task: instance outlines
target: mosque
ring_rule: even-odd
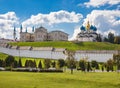
[[[93,41],[91,42],[97,41],[97,37],[100,35],[96,33],[97,29],[95,26],[91,25],[90,26],[89,20],[86,25],[87,26],[83,26],[83,24],[80,28],[81,32],[80,30],[80,34],[79,32],[77,36],[77,41],[84,42],[89,41]]]
[[[34,26],[32,29],[32,33],[29,33],[27,30],[27,27],[25,32],[23,32],[23,28],[21,24],[20,31],[20,41],[24,42],[28,42],[43,41],[68,41],[68,34],[62,31],[57,30],[49,32],[48,32],[46,28],[42,27],[43,26],[34,29]],[[16,30],[14,27],[14,30],[13,35],[15,41],[16,38]]]

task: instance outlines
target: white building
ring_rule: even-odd
[[[20,41],[26,42],[30,41],[28,42],[41,41],[67,41],[68,39],[68,34],[64,32],[60,31],[53,31],[48,33],[47,30],[46,28],[45,30],[45,28],[41,26],[41,27],[35,29],[35,32],[33,28],[32,33],[28,33],[26,28],[26,32],[22,32],[22,26],[21,28],[20,37]]]
[[[96,33],[97,29],[95,26],[89,24],[89,20],[86,26],[87,27],[81,26],[80,30],[81,30],[80,34],[79,32],[77,36],[77,41],[85,42],[86,41],[97,41],[97,37],[99,36],[102,37],[100,35]]]

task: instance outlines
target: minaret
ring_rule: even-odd
[[[34,25],[32,28],[32,32],[34,33]]]
[[[27,32],[27,26],[26,28],[26,34]]]
[[[14,25],[13,37],[15,41],[16,38],[16,29]]]
[[[22,28],[23,30],[22,25],[21,23],[20,29],[20,33],[22,33]]]
[[[90,29],[90,25],[88,20],[86,27],[87,31],[91,30]]]

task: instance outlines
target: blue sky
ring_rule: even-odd
[[[119,36],[120,32],[120,4],[120,0],[0,0],[0,37],[3,38],[12,38],[13,27],[15,24],[18,35],[17,35],[19,38],[19,27],[22,23],[24,30],[27,26],[29,32],[31,32],[31,27],[33,26],[38,27],[42,25],[43,26],[48,29],[48,31],[56,30],[60,30],[65,32],[69,34],[69,39],[75,39],[75,36],[80,32],[79,28],[81,25],[85,25],[88,20],[89,20],[91,24],[96,26],[98,29],[97,33],[98,32],[104,34],[102,35],[107,35],[108,32],[112,32]]]

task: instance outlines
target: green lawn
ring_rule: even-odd
[[[70,50],[120,50],[120,45],[118,44],[113,44],[105,42],[84,42],[76,43],[68,41],[46,41],[42,42],[22,42],[14,43],[16,42],[10,43],[11,45],[26,46],[41,47],[49,47],[62,48],[66,48]]]
[[[102,72],[98,73],[87,73],[79,72],[75,71],[73,75],[69,73],[71,72],[69,71],[62,73],[34,73],[30,72],[32,73],[26,72],[0,72],[0,88],[120,88],[120,74],[118,74],[115,72],[108,72],[110,73],[105,72],[101,73]]]

